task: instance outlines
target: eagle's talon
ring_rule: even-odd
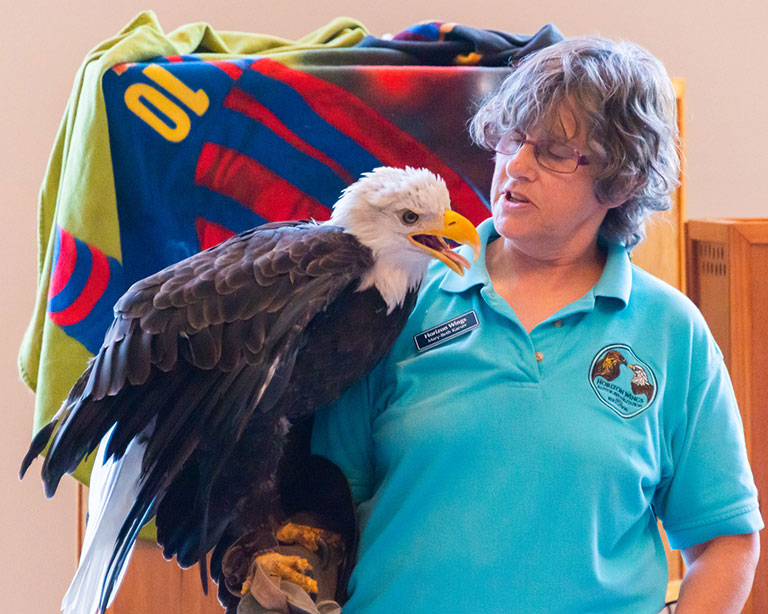
[[[284,544],[298,544],[303,546],[312,552],[316,552],[319,547],[319,543],[325,532],[321,529],[314,527],[288,522],[279,529],[276,535],[278,541]]]
[[[242,595],[248,592],[252,583],[254,571],[253,567],[255,559],[268,552],[274,552],[278,544],[272,532],[263,528],[243,534],[239,539],[228,548],[223,557],[221,563],[223,579],[226,587],[233,595]],[[244,588],[247,582],[249,588]]]
[[[278,578],[282,580],[286,580],[298,585],[306,591],[310,593],[318,593],[318,588],[317,582],[305,573],[311,571],[312,567],[307,559],[298,556],[286,555],[275,552],[271,552],[255,557],[254,564],[258,564],[267,576]]]
[[[276,534],[278,541],[283,545],[298,545],[317,555],[319,568],[324,569],[331,562],[332,550],[343,552],[344,547],[340,534],[331,531],[303,524],[288,522],[280,528]]]

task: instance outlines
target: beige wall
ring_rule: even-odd
[[[768,121],[765,116],[768,80],[762,41],[768,30],[768,4],[763,0],[644,0],[636,3],[617,0],[549,0],[464,2],[456,0],[397,3],[331,0],[312,2],[302,0],[229,2],[155,0],[153,7],[166,31],[191,21],[207,21],[218,29],[269,33],[295,39],[341,14],[358,18],[374,33],[394,32],[423,19],[437,19],[531,34],[546,22],[553,22],[567,35],[598,34],[635,40],[661,57],[673,75],[685,77],[688,88],[688,204],[690,217],[719,216],[768,216],[765,177],[768,173]],[[3,103],[0,118],[2,185],[0,259],[2,289],[0,343],[0,380],[4,398],[0,453],[0,524],[0,611],[18,614],[53,614],[75,565],[74,486],[68,479],[52,502],[44,499],[35,466],[22,484],[14,478],[30,434],[33,398],[16,376],[15,355],[32,306],[35,283],[36,197],[49,152],[78,64],[88,49],[114,33],[148,4],[131,0],[82,0],[56,1],[18,0],[12,5],[6,0],[3,7],[0,95]]]

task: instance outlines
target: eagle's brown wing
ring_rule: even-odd
[[[115,579],[140,527],[153,515],[164,494],[192,455],[201,450],[206,460],[214,450],[215,464],[201,468],[200,480],[214,477],[224,464],[255,413],[265,414],[277,401],[287,385],[306,326],[373,263],[370,251],[338,228],[309,224],[286,223],[253,229],[161,271],[133,285],[115,306],[115,317],[98,355],[92,360],[52,422],[33,441],[22,465],[22,474],[50,440],[52,445],[41,469],[47,495],[52,496],[63,474],[72,471],[114,425],[106,454],[121,457],[130,442],[143,433],[150,433],[143,458],[141,492],[123,527],[113,559]]]
[[[104,344],[75,386],[52,422],[57,429],[42,471],[48,495],[52,495],[62,474],[73,470],[115,422],[121,423],[111,445],[111,452],[121,455],[127,443],[155,418],[163,419],[162,406],[205,402],[200,384],[216,378],[218,384],[235,379],[245,371],[263,382],[275,350],[298,332],[341,291],[371,265],[370,252],[337,228],[292,222],[253,229],[165,269],[133,285],[115,306],[115,319],[106,334]],[[216,376],[176,384],[176,378],[161,375],[175,371],[181,364],[198,369],[197,376],[215,370]],[[25,459],[25,470],[35,455]]]

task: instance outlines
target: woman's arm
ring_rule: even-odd
[[[682,554],[687,567],[687,571],[682,582],[676,614],[740,614],[751,589],[760,551],[759,534],[755,532],[750,534],[720,536],[706,542],[683,549]]]

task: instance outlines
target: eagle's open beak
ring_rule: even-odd
[[[481,243],[480,238],[475,228],[468,219],[449,209],[444,215],[442,227],[424,230],[408,235],[410,241],[444,263],[459,275],[464,275],[464,270],[470,268],[471,264],[468,260],[450,248],[443,238],[446,238],[461,244],[467,244],[472,248],[474,255],[473,261],[477,261],[480,253]]]

